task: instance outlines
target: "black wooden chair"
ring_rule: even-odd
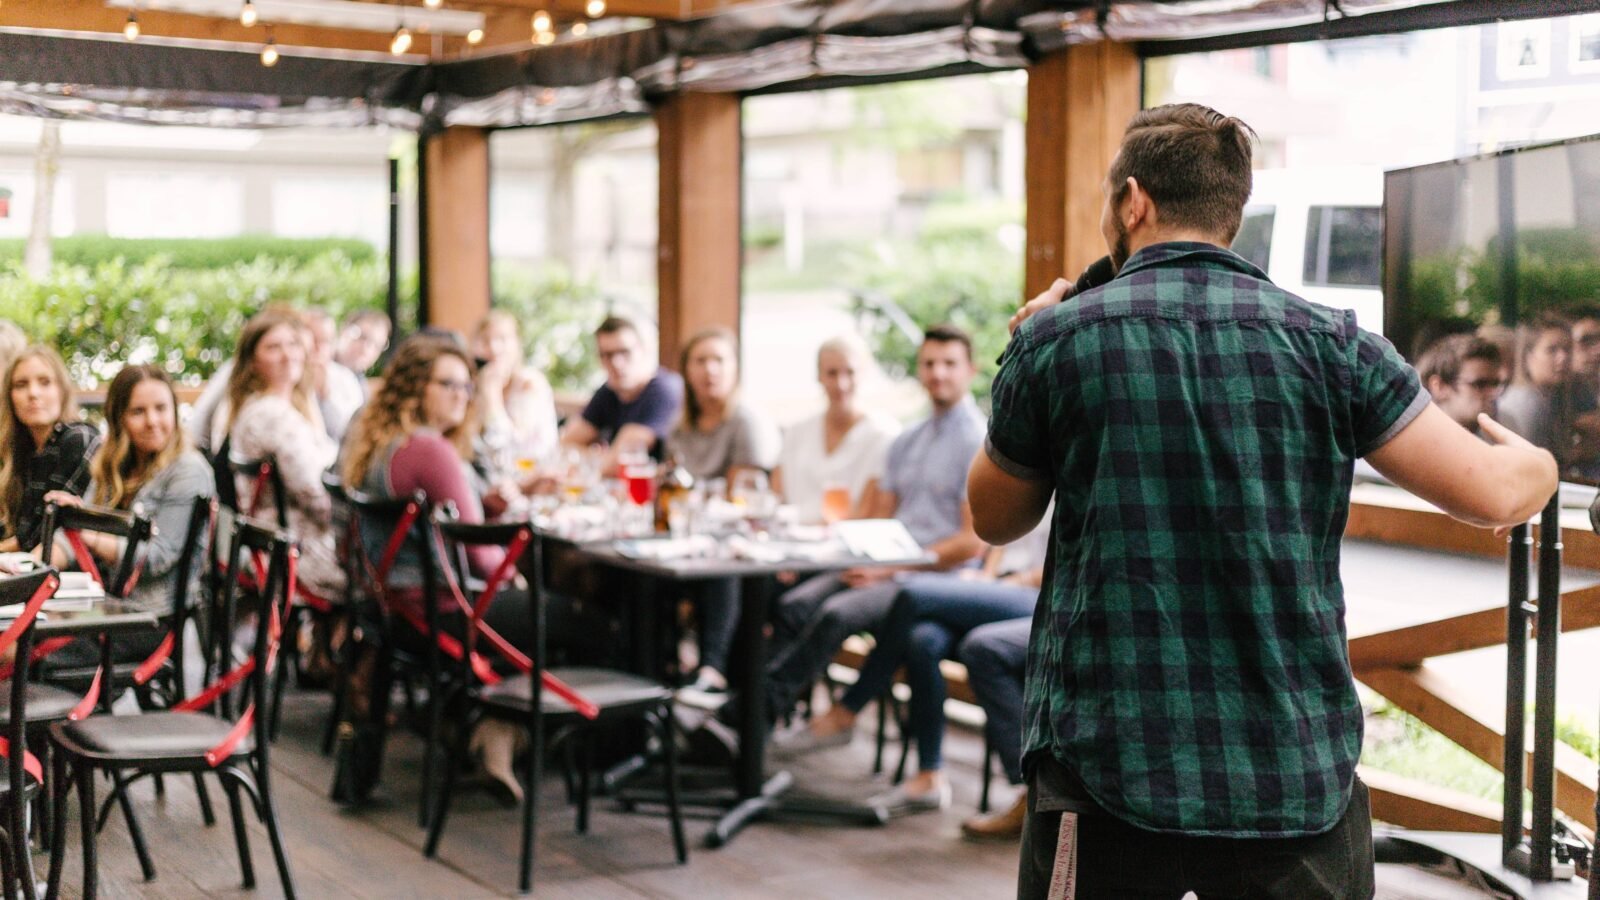
[[[654,731],[662,746],[666,772],[666,796],[676,859],[680,864],[688,861],[679,801],[672,691],[660,682],[621,671],[590,667],[546,668],[542,541],[528,524],[465,524],[438,513],[434,518],[436,544],[445,563],[436,573],[431,565],[423,567],[430,583],[427,617],[430,642],[442,650],[456,641],[458,653],[444,653],[453,672],[451,705],[457,725],[455,751],[446,755],[445,780],[430,823],[424,855],[435,856],[445,824],[459,766],[453,763],[465,757],[472,728],[485,716],[524,727],[531,740],[523,769],[522,833],[519,860],[519,891],[531,891],[536,837],[535,820],[547,725],[562,729],[566,740],[583,743],[578,792],[577,831],[587,833],[592,776],[590,741],[599,726],[621,720],[642,720]],[[500,586],[515,575],[520,556],[529,552],[530,611],[533,640],[532,654],[522,654],[482,621]],[[464,547],[495,546],[508,550],[504,564],[489,576],[470,602],[461,586],[468,579]],[[491,655],[519,674],[502,678],[490,665]]]
[[[216,773],[228,799],[245,888],[254,888],[255,878],[240,795],[247,796],[267,830],[285,895],[296,896],[272,795],[267,726],[271,712],[269,687],[290,613],[296,552],[288,536],[279,529],[247,519],[233,521],[228,554],[229,572],[237,573],[248,567],[256,574],[260,590],[250,592],[257,624],[253,651],[243,663],[227,669],[232,647],[227,640],[211,642],[221,655],[216,665],[223,673],[202,692],[177,704],[171,709],[130,716],[104,715],[54,724],[50,733],[60,753],[55,765],[58,778],[65,779],[67,765],[72,766],[79,795],[83,847],[84,897],[94,896],[97,877],[95,795],[95,773],[106,770],[117,777],[159,772]],[[239,593],[238,578],[229,577],[213,611],[213,623],[232,622]],[[55,829],[50,881],[57,884],[64,855],[64,828]],[[55,819],[65,819],[66,790],[55,794]]]
[[[0,746],[0,770],[5,776],[0,782],[0,809],[4,815],[3,838],[0,842],[0,877],[7,900],[16,897],[19,886],[23,897],[33,900],[36,896],[36,878],[33,870],[27,825],[26,810],[43,782],[43,766],[28,750],[30,665],[12,665],[3,686],[9,699],[3,742]],[[9,622],[0,634],[0,654],[14,647],[14,660],[28,660],[35,645],[34,631],[40,608],[53,595],[58,583],[55,570],[46,568],[25,574],[0,578],[0,605],[12,611]]]

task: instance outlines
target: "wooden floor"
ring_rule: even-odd
[[[981,736],[954,726],[946,743],[947,767],[956,788],[953,809],[894,820],[886,827],[852,827],[785,822],[757,824],[719,851],[702,848],[706,819],[690,819],[691,857],[687,866],[674,865],[666,820],[660,816],[623,814],[610,801],[598,799],[589,835],[578,836],[556,779],[543,787],[536,892],[541,897],[624,898],[780,898],[1013,897],[1017,847],[967,842],[959,836],[959,822],[976,808]],[[284,734],[274,748],[275,788],[301,897],[412,897],[487,898],[514,894],[518,819],[480,790],[461,791],[437,861],[420,854],[423,833],[415,825],[420,743],[402,732],[392,743],[382,793],[373,805],[358,811],[343,811],[326,798],[333,769],[315,748],[327,705],[323,694],[292,694],[285,708]],[[120,818],[114,815],[101,839],[101,897],[281,897],[265,832],[251,823],[259,890],[240,889],[237,857],[226,822],[204,829],[188,782],[170,782],[166,799],[159,802],[146,786],[135,799],[157,862],[158,880],[143,883]],[[1427,617],[1443,611],[1432,608],[1456,591],[1418,591],[1404,573],[1430,570],[1481,583],[1486,598],[1500,594],[1497,575],[1456,557],[1347,543],[1345,561],[1352,620]],[[868,776],[871,750],[868,728],[862,727],[853,746],[819,755],[796,771],[803,783],[860,798],[886,787]],[[1380,866],[1379,898],[1448,898],[1482,896],[1462,886],[1412,870]],[[66,896],[77,896],[76,820],[72,822]]]

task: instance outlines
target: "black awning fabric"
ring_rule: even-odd
[[[508,126],[546,124],[644,112],[661,97],[679,91],[770,92],[1018,67],[1065,46],[1104,39],[1137,44],[1142,54],[1152,55],[1600,11],[1598,0],[1235,0],[791,0],[737,5],[702,18],[611,33],[508,53],[429,65],[380,60],[324,59],[285,54],[274,69],[261,66],[254,52],[69,38],[41,33],[0,33],[0,108],[37,114],[240,127],[376,121],[423,129],[454,125]]]

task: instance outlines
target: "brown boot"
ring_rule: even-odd
[[[985,815],[975,816],[964,821],[961,826],[963,835],[970,839],[988,841],[1012,841],[1019,840],[1022,834],[1026,810],[1026,792],[1021,792],[1010,807],[1002,811]]]

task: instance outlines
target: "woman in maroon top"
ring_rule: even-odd
[[[449,339],[418,335],[401,344],[384,373],[382,386],[356,420],[340,471],[344,483],[381,498],[406,497],[420,489],[435,506],[453,503],[462,522],[484,522],[484,501],[498,499],[481,485],[468,462],[475,433],[472,366],[463,350]],[[521,789],[511,769],[520,729],[492,720],[484,720],[473,734],[472,747],[482,757],[484,769],[498,781],[508,799],[520,801]],[[531,650],[532,633],[528,591],[510,585],[498,594],[485,615],[485,621],[515,646]],[[387,577],[389,589],[416,597],[422,586],[421,559],[409,544],[395,559]],[[487,576],[504,560],[504,548],[485,546],[468,548],[468,563],[474,575]],[[370,559],[380,558],[389,535],[363,528],[362,539]]]

